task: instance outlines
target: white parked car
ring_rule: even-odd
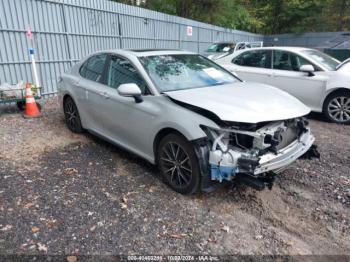
[[[275,88],[266,85],[254,83],[243,83],[233,75],[210,60],[197,54],[181,51],[153,50],[111,50],[94,53],[79,62],[68,72],[61,76],[59,83],[59,92],[68,128],[74,132],[81,132],[87,130],[142,157],[152,163],[157,164],[166,182],[176,191],[185,194],[207,189],[214,185],[226,181],[239,181],[262,190],[266,184],[271,185],[274,172],[279,172],[313,147],[314,138],[306,121],[303,117],[311,111],[296,98]]]
[[[230,71],[236,73],[242,80],[251,81],[268,84],[276,87],[289,93],[297,98],[316,112],[323,112],[326,117],[333,122],[346,124],[350,124],[350,74],[348,62],[341,66],[340,62],[334,58],[317,50],[298,47],[266,47],[239,51],[214,61]]]

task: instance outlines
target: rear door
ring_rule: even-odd
[[[229,70],[237,74],[242,80],[258,82],[262,83],[266,83],[271,69],[271,50],[250,50],[244,52],[233,59],[230,64],[224,66]]]
[[[104,94],[104,87],[103,83],[105,76],[105,70],[107,63],[107,54],[99,54],[94,56],[93,56],[86,61],[79,70],[80,78],[79,82],[76,84],[79,90],[79,113],[81,114],[86,128],[96,131],[100,131],[100,127],[104,120],[104,116],[100,113],[98,109],[99,105],[103,102]]]
[[[296,97],[313,110],[318,110],[321,99],[325,89],[328,78],[317,66],[303,57],[295,53],[282,50],[273,50],[273,69],[271,75],[267,80],[267,83],[285,91]],[[312,76],[305,72],[299,70],[302,65],[313,65],[315,69],[314,75]]]

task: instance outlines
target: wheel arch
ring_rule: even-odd
[[[328,98],[332,95],[336,93],[342,92],[346,92],[350,93],[350,89],[349,88],[341,87],[336,87],[338,88],[334,88],[330,90],[329,91],[324,98],[322,102],[322,110],[324,113],[325,105],[325,104]]]
[[[68,93],[67,93],[63,95],[62,101],[62,105],[64,105],[65,102],[68,97],[69,97],[76,103],[73,97]]]
[[[153,148],[154,160],[155,164],[159,164],[157,162],[157,153],[159,144],[162,139],[163,138],[168,135],[171,134],[176,134],[181,136],[187,140],[189,139],[182,133],[178,130],[174,128],[168,127],[167,127],[158,131],[153,141]]]
[[[71,98],[77,107],[77,109],[80,116],[80,112],[77,101],[76,100],[72,94],[68,92],[67,91],[64,95],[63,93],[62,100],[62,108],[64,108],[64,104],[67,99],[70,98]]]
[[[62,95],[61,102],[61,106],[63,107],[61,107],[64,113],[64,105],[65,101],[69,98],[71,98],[75,104],[79,115],[82,127],[84,129],[86,128],[86,124],[85,123],[84,118],[81,113],[81,110],[80,110],[78,105],[77,102],[72,94],[68,92],[66,92]]]

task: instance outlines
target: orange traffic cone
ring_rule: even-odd
[[[26,99],[25,112],[23,116],[26,118],[31,118],[40,117],[41,115],[31,90],[31,85],[32,84],[28,83],[26,85]]]

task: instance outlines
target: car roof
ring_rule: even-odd
[[[286,46],[271,46],[269,47],[259,47],[251,49],[244,49],[245,51],[250,50],[269,50],[273,49],[276,50],[293,51],[295,52],[296,51],[310,50],[314,50],[314,49],[303,47]]]
[[[235,42],[216,42],[213,44],[235,44]]]
[[[140,57],[147,56],[166,55],[185,54],[197,54],[192,52],[182,50],[174,49],[113,49],[111,50],[107,50],[96,52],[99,53],[111,53],[123,55],[128,56],[133,56]]]
[[[296,53],[303,53],[300,51],[311,50],[316,50],[314,49],[303,47],[285,46],[270,46],[268,47],[260,47],[244,49],[238,50],[230,55],[232,56],[230,57],[236,57],[241,54],[248,51],[267,50],[277,50],[288,51]]]

